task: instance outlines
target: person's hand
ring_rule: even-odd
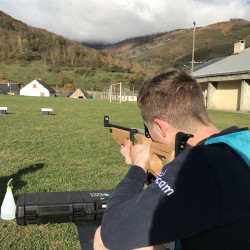
[[[125,147],[123,144],[121,147],[120,151],[123,156],[125,159],[126,164],[130,165],[132,164],[131,155],[132,146],[133,146],[131,141],[129,140],[127,140]]]
[[[120,151],[123,156],[124,156],[125,160],[126,163],[130,165],[136,165],[144,169],[145,172],[147,172],[148,168],[149,149],[149,145],[146,145],[138,144],[134,146],[132,146],[132,142],[130,141],[128,141],[125,146],[121,146],[121,150]]]
[[[138,144],[134,146],[133,147],[131,153],[131,161],[133,165],[136,165],[141,167],[147,174],[148,169],[148,165],[149,151],[150,146],[148,145]]]

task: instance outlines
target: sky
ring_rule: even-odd
[[[75,41],[82,42],[115,43],[129,38],[170,31],[176,29],[189,28],[193,28],[193,21],[195,21],[197,27],[204,26],[218,22],[227,21],[231,18],[242,18],[250,21],[250,0],[0,0],[0,10],[13,17],[31,26],[41,28]]]

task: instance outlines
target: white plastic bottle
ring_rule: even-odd
[[[12,192],[12,180],[11,178],[8,182],[7,187],[7,191],[4,198],[1,208],[1,218],[4,220],[11,220],[15,218],[16,206],[14,198]]]

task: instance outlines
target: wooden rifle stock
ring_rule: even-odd
[[[133,145],[138,144],[150,145],[149,159],[148,166],[149,164],[148,171],[148,172],[156,177],[160,173],[163,166],[163,159],[165,164],[166,164],[173,160],[175,156],[175,154],[174,150],[171,151],[166,145],[155,142],[152,141],[151,138],[147,138],[145,135],[145,131],[140,129],[123,127],[118,125],[110,124],[109,121],[109,117],[105,115],[104,120],[104,126],[106,127],[110,127],[110,134],[119,145],[125,145],[129,139],[130,140],[132,141]]]

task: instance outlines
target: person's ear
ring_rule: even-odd
[[[158,126],[158,128],[160,132],[162,137],[165,138],[166,138],[167,126],[167,125],[166,121],[164,121],[160,119],[156,119],[158,118],[154,119],[154,123],[157,128]]]

